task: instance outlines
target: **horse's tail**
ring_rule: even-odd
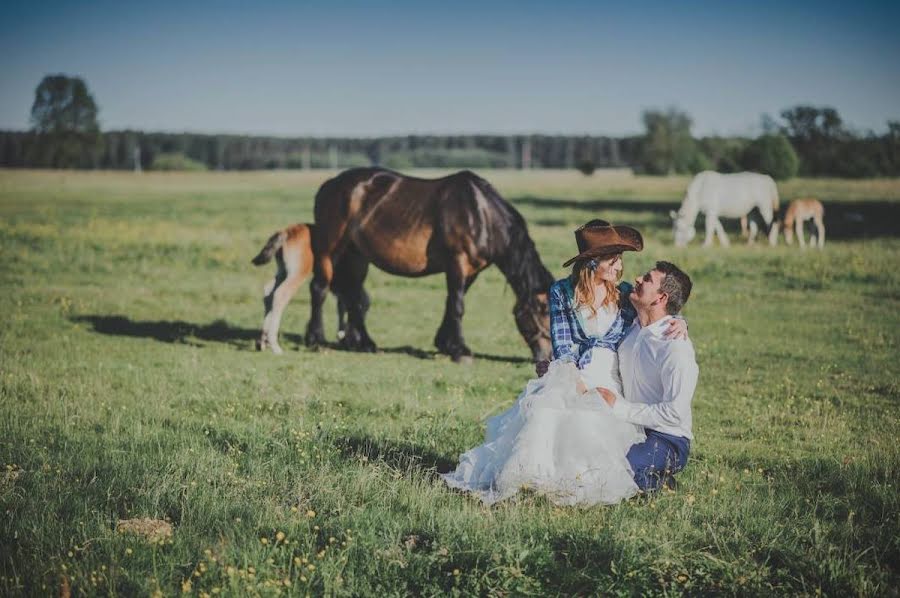
[[[258,266],[268,263],[282,246],[287,236],[285,230],[280,230],[271,236],[266,243],[257,256],[252,259],[252,263]]]
[[[778,190],[777,185],[773,179],[771,179],[771,198],[773,210],[776,215],[777,215],[780,209],[780,202]]]

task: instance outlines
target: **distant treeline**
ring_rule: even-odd
[[[291,169],[340,168],[376,164],[398,169],[422,167],[538,168],[583,168],[628,167],[636,164],[640,141],[639,137],[619,138],[590,136],[508,136],[486,135],[449,136],[412,136],[372,138],[288,138],[230,135],[148,133],[137,131],[112,131],[94,134],[92,139],[72,133],[66,138],[46,133],[2,131],[0,135],[0,165],[10,167],[48,167],[133,170],[137,163],[141,169],[195,167],[218,170]],[[66,145],[81,147],[81,152],[66,151]]]
[[[886,134],[855,135],[842,129],[830,130],[820,124],[791,121],[789,125],[755,139],[736,137],[715,137],[693,138],[683,125],[681,135],[672,134],[677,117],[663,115],[667,120],[663,128],[648,126],[648,135],[621,138],[590,136],[510,136],[488,135],[448,136],[412,136],[373,138],[287,138],[229,135],[150,133],[131,131],[44,133],[0,131],[0,166],[7,167],[141,170],[207,170],[312,169],[378,165],[399,169],[428,167],[455,168],[579,169],[587,175],[597,168],[627,167],[649,174],[686,173],[707,169],[728,172],[751,170],[766,172],[782,180],[793,175],[851,177],[900,176],[900,123],[890,122]],[[788,163],[786,174],[777,174]]]
[[[721,137],[696,138],[691,134],[692,118],[674,106],[666,110],[644,110],[645,135],[628,137],[524,135],[418,135],[372,138],[286,138],[257,136],[154,133],[128,130],[100,132],[97,106],[83,79],[62,74],[46,75],[37,86],[31,112],[32,129],[28,132],[0,131],[0,167],[109,169],[124,170],[233,170],[338,168],[377,165],[398,169],[430,167],[453,168],[576,168],[589,175],[597,168],[630,167],[638,172],[656,175],[682,174],[714,169],[720,172],[754,170],[784,181],[798,174],[811,176],[871,177],[900,175],[900,121],[890,121],[885,135],[859,134],[846,127],[835,108],[800,105],[781,111],[781,122],[766,115],[762,121],[764,134],[757,138]]]

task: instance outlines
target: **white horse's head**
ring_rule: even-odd
[[[684,247],[693,239],[696,233],[693,222],[690,222],[688,218],[679,212],[673,210],[669,212],[673,222],[673,227],[674,243],[676,247]]]

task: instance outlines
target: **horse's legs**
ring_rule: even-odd
[[[705,229],[706,233],[703,247],[709,247],[712,245],[714,236],[716,232],[718,220],[717,216],[710,213],[706,213],[705,220]]]
[[[741,233],[743,238],[748,238],[749,233],[748,228],[748,218],[746,214],[740,217]]]
[[[343,347],[352,350],[371,352],[376,351],[376,345],[369,335],[365,326],[365,316],[370,304],[369,297],[365,291],[363,285],[368,272],[369,262],[355,247],[349,246],[336,265],[333,283],[333,289],[338,296],[339,306],[339,320],[341,307],[346,310],[347,318],[347,323],[343,337],[340,342]]]
[[[769,229],[768,238],[770,246],[777,246],[778,242],[779,228],[779,222],[774,220],[773,221]]]
[[[310,283],[310,318],[306,330],[305,341],[308,347],[324,344],[325,338],[322,317],[322,307],[327,295],[333,276],[333,265],[331,253],[314,257],[313,277]]]
[[[467,357],[471,357],[472,353],[465,343],[462,331],[462,319],[464,312],[464,296],[467,289],[474,281],[477,276],[477,272],[466,275],[467,256],[458,255],[448,266],[446,273],[447,287],[447,296],[444,317],[433,342],[440,352],[450,355],[454,361],[460,361]]]
[[[825,235],[825,229],[823,219],[821,215],[815,215],[814,220],[817,230],[817,238],[818,248],[821,249],[824,247]]]
[[[769,245],[773,246],[777,245],[777,241],[778,227],[775,218],[775,213],[771,204],[764,204],[758,207],[760,214],[766,227],[766,236],[768,237]]]
[[[713,220],[715,231],[719,239],[720,244],[724,247],[728,247],[730,244],[729,240],[722,224],[718,217],[714,217],[714,220]]]
[[[299,272],[294,271],[289,273],[288,279],[284,279],[272,293],[271,310],[264,323],[264,333],[274,354],[282,354],[283,352],[278,342],[278,337],[281,318],[285,308],[299,287],[303,277]]]
[[[749,230],[747,236],[747,244],[750,245],[755,244],[756,236],[757,236],[759,227],[755,221],[751,219],[749,223]]]
[[[803,225],[804,220],[801,218],[797,218],[795,221],[795,233],[798,239],[799,244],[801,249],[805,249],[806,245],[805,241],[804,224]]]
[[[338,326],[337,337],[340,342],[346,335],[347,324],[346,309],[343,300],[339,294],[337,300]]]
[[[256,344],[257,350],[263,350],[269,347],[270,344],[268,335],[270,316],[272,310],[273,298],[274,293],[278,286],[283,281],[283,277],[279,277],[280,270],[278,274],[265,285],[264,290],[263,302],[264,306],[264,319],[261,331],[261,335]]]

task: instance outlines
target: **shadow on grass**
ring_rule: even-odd
[[[424,471],[433,477],[440,473],[450,472],[456,465],[456,461],[445,457],[434,451],[423,447],[411,442],[382,439],[375,439],[365,436],[335,437],[334,445],[345,457],[352,458],[364,457],[368,462],[381,461],[394,468],[404,470],[419,470]]]
[[[896,478],[900,463],[896,457],[887,456],[881,461],[861,461],[848,455],[843,460],[808,457],[796,460],[782,461],[770,459],[753,459],[748,457],[724,458],[724,463],[736,470],[762,471],[767,479],[771,478],[774,489],[792,498],[825,498],[826,511],[814,513],[816,517],[845,523],[851,509],[855,512],[857,526],[864,523],[883,525],[886,517],[895,512],[898,502],[897,495],[884,487],[876,488],[879,484]]]
[[[196,339],[207,341],[228,343],[243,349],[253,349],[251,341],[259,339],[260,330],[236,327],[223,320],[216,320],[208,324],[197,324],[179,320],[169,321],[136,321],[124,316],[114,315],[84,315],[71,317],[71,321],[90,324],[96,332],[109,335],[148,338],[163,342],[202,346],[191,340]],[[302,336],[294,334],[282,334],[282,338],[291,342],[302,343]]]
[[[217,320],[207,324],[197,324],[179,320],[167,321],[136,321],[124,316],[114,315],[83,315],[71,317],[71,321],[90,324],[95,332],[116,336],[127,336],[139,338],[150,338],[162,342],[195,346],[204,346],[192,340],[228,343],[243,350],[254,350],[253,342],[260,337],[260,330],[236,327],[223,320]],[[420,359],[433,359],[439,355],[437,351],[421,349],[410,346],[379,348],[378,353],[403,354]],[[504,356],[476,353],[475,358],[510,363],[530,363],[531,359],[524,357]],[[279,338],[300,347],[304,346],[304,339],[302,335],[282,332]],[[327,342],[320,347],[335,350],[344,350],[339,344]]]
[[[846,239],[888,237],[900,237],[900,202],[872,200],[859,201],[825,201],[825,239]],[[668,230],[672,227],[668,211],[678,209],[681,201],[642,201],[637,199],[617,198],[580,201],[574,200],[525,196],[510,199],[516,206],[527,206],[542,210],[571,209],[601,213],[605,210],[650,214],[652,218],[647,224],[651,227]],[[565,224],[564,220],[540,217],[535,222],[547,225]],[[726,219],[722,222],[728,230],[734,228],[735,219]],[[702,233],[704,219],[701,214],[696,223],[698,233]],[[782,197],[781,208],[782,216],[790,200]],[[807,235],[813,230],[808,222]]]
[[[432,349],[427,350],[406,345],[397,347],[379,347],[378,352],[409,355],[418,359],[431,360],[443,355]],[[532,363],[532,359],[527,357],[505,356],[481,353],[476,353],[472,354],[475,359],[481,359],[489,361],[508,363]]]

